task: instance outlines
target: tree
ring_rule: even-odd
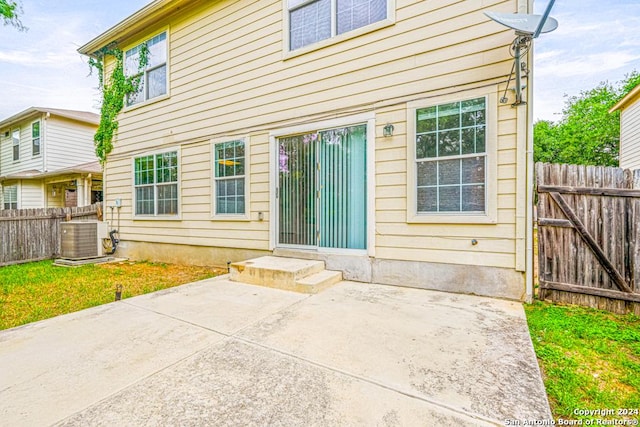
[[[19,19],[20,6],[16,1],[10,0],[0,0],[0,17],[4,23],[4,25],[11,25],[15,27],[20,30],[26,30],[26,27],[23,26]]]
[[[619,112],[609,114],[609,109],[637,85],[640,84],[640,74],[634,71],[615,86],[607,82],[603,82],[591,90],[583,91],[577,96],[568,97],[565,103],[562,119],[557,123],[546,121],[539,121],[534,124],[534,161],[590,165],[617,166],[618,161],[620,130],[620,123]]]

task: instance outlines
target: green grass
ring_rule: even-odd
[[[116,285],[122,285],[122,299],[207,278],[220,274],[221,270],[213,268],[175,265],[143,262],[138,263],[124,262],[95,265],[87,265],[75,268],[53,266],[51,261],[40,262],[0,267],[0,330],[115,301]]]
[[[573,419],[637,419],[637,415],[631,416],[593,417],[575,415],[574,409],[620,409],[625,408],[640,409],[640,318],[632,315],[616,315],[608,312],[587,308],[571,306],[559,306],[541,302],[525,306],[531,336],[541,369],[554,418]]]

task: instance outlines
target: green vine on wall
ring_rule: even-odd
[[[95,69],[98,73],[99,87],[102,93],[102,99],[100,123],[94,136],[95,152],[102,165],[106,162],[107,157],[113,148],[113,139],[119,125],[117,118],[124,107],[128,97],[138,92],[144,75],[144,71],[148,64],[149,51],[146,43],[142,43],[139,47],[139,53],[138,71],[135,75],[127,76],[125,71],[123,51],[117,48],[103,48],[96,57],[89,58],[89,65],[91,70]],[[105,59],[108,55],[113,57],[115,62],[108,68],[112,71],[109,77],[105,76]]]

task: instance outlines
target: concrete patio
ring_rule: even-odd
[[[368,425],[443,426],[504,425],[506,419],[529,420],[551,419],[548,404],[528,333],[522,305],[516,302],[422,290],[343,281],[319,294],[309,295],[232,282],[223,276],[0,332],[0,418],[6,426],[62,425],[103,426],[173,425],[316,426]]]

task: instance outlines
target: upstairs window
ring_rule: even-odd
[[[178,153],[174,151],[139,157],[134,159],[135,215],[148,216],[178,216]]]
[[[20,158],[20,129],[15,129],[12,133],[12,141],[13,157],[13,161],[18,161]]]
[[[32,156],[36,156],[40,155],[41,150],[40,127],[40,121],[32,123]]]
[[[127,101],[128,106],[134,105],[167,94],[167,33],[163,32],[144,42],[126,51],[124,64],[126,76],[134,76],[140,79],[137,92],[128,96]],[[140,70],[140,56],[142,49],[146,45],[148,52],[147,58],[148,62],[144,69]]]
[[[289,19],[289,50],[295,50],[338,35],[387,19],[389,0],[287,0]]]

